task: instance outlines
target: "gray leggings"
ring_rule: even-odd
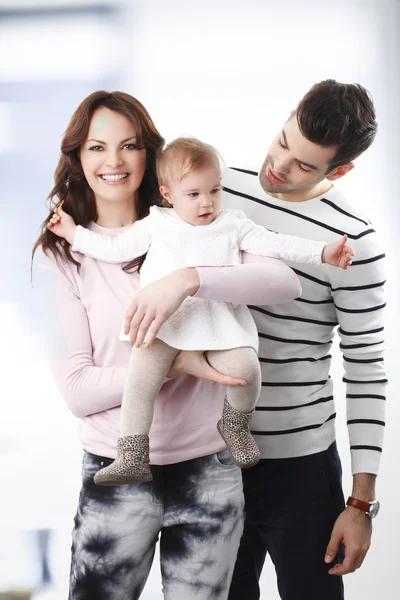
[[[122,402],[121,419],[121,435],[148,434],[152,423],[155,399],[175,358],[179,351],[156,339],[150,348],[132,348]],[[207,359],[211,366],[225,374],[246,379],[247,386],[227,387],[227,398],[232,407],[241,412],[246,413],[250,412],[256,404],[260,393],[261,373],[257,355],[253,348],[245,347],[226,350],[206,352]]]

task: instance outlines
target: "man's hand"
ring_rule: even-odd
[[[371,521],[367,515],[360,510],[352,507],[347,507],[339,516],[335,523],[329,544],[326,551],[325,562],[330,564],[338,553],[340,542],[345,546],[345,557],[343,563],[334,565],[328,572],[330,574],[340,576],[353,572],[361,566],[370,546],[372,531],[372,526]]]
[[[323,250],[322,255],[322,262],[328,264],[338,267],[346,270],[351,263],[354,255],[354,251],[351,247],[346,244],[347,240],[347,235],[343,235],[343,237],[339,241],[332,243],[326,245]]]
[[[125,336],[129,334],[130,342],[137,347],[141,347],[144,341],[147,347],[151,346],[161,327],[178,308],[187,297],[196,293],[200,284],[199,276],[195,268],[177,269],[167,276],[149,284],[137,292],[125,316],[124,329]]]
[[[205,357],[205,353],[201,351],[181,351],[176,357],[167,375],[170,378],[184,374],[188,374],[212,383],[218,383],[227,386],[242,386],[247,385],[246,380],[226,375],[218,371],[209,365]]]
[[[71,245],[73,244],[77,227],[72,217],[63,211],[61,207],[62,207],[63,201],[54,209],[54,213],[47,226],[54,234],[67,240]]]

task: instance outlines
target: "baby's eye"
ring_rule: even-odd
[[[211,190],[211,194],[215,194],[219,193],[221,188],[220,187],[216,187],[218,188],[215,188]]]
[[[198,197],[199,193],[198,195],[198,192],[192,192],[188,194],[189,196],[193,198]]]

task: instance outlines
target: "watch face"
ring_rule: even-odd
[[[380,504],[377,500],[370,503],[370,509],[369,514],[370,518],[374,518],[376,517],[378,513],[380,508]]]

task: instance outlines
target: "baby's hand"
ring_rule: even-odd
[[[62,207],[63,201],[54,209],[54,213],[47,226],[52,232],[58,236],[66,239],[71,245],[73,244],[77,227],[72,217],[63,211],[61,207]]]
[[[345,269],[352,263],[352,259],[355,253],[352,247],[346,245],[347,239],[347,235],[343,235],[343,236],[339,241],[332,243],[326,245],[323,250],[322,255],[322,262],[328,264]]]

